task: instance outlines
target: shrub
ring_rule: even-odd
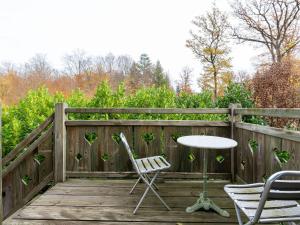
[[[62,94],[58,93],[51,95],[46,88],[42,87],[34,91],[32,90],[28,92],[24,99],[21,100],[18,105],[13,106],[4,108],[3,113],[3,154],[5,155],[18,143],[23,139],[35,128],[40,124],[49,116],[53,113],[54,109],[55,103],[59,102],[64,101]]]
[[[50,94],[47,88],[43,87],[36,90],[29,91],[25,97],[17,105],[3,108],[3,136],[2,140],[3,144],[3,153],[4,157],[10,151],[34,129],[53,113],[55,104],[59,102],[65,102],[72,107],[102,107],[104,108],[111,107],[168,108],[205,108],[214,107],[212,100],[212,92],[194,93],[186,93],[182,92],[177,96],[175,92],[168,87],[150,87],[138,89],[136,93],[129,95],[126,94],[124,84],[120,84],[114,92],[106,80],[98,85],[95,95],[90,99],[79,89],[73,91],[68,97],[64,97],[62,93],[58,92],[54,94]],[[174,119],[178,120],[191,119],[216,120],[223,120],[226,116],[214,115],[186,115],[178,114],[174,115],[142,114],[131,115],[117,114],[68,114],[69,119]]]
[[[213,93],[210,91],[204,91],[201,93],[196,93],[180,92],[178,96],[176,98],[176,107],[181,108],[209,108],[214,107],[214,105],[212,99]]]
[[[300,75],[299,64],[300,63],[294,60],[287,58],[280,63],[273,64],[270,67],[264,68],[257,72],[253,79],[253,96],[255,100],[257,107],[268,108],[296,108],[300,107],[299,91],[300,83]],[[280,127],[293,125],[292,127],[295,129],[299,128],[299,121],[291,119],[287,119],[267,117],[268,123],[272,126]]]
[[[217,106],[221,108],[228,108],[230,103],[237,103],[241,104],[243,108],[250,108],[254,106],[254,103],[252,99],[250,90],[249,90],[242,84],[236,83],[232,83],[230,84],[229,84],[224,93],[224,96],[218,98],[217,101]]]
[[[217,106],[220,108],[228,108],[231,102],[232,103],[237,103],[241,104],[242,108],[250,108],[254,107],[254,102],[252,99],[252,95],[249,89],[244,86],[244,84],[234,83],[230,83],[232,84],[229,84],[225,91],[224,96],[218,98],[217,102]],[[258,116],[243,116],[243,121],[246,122],[256,124],[265,125],[266,121],[265,120]]]

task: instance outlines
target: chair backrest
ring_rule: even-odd
[[[260,217],[266,201],[269,200],[300,200],[300,180],[282,180],[282,177],[292,176],[295,177],[300,177],[300,171],[279,171],[281,172],[277,172],[270,176],[265,184],[264,191],[263,189],[258,207],[252,222],[254,223],[258,222]]]
[[[126,150],[133,165],[133,166],[137,173],[141,173],[140,172],[138,168],[137,164],[135,160],[132,152],[125,136],[121,131],[120,136],[121,140]]]
[[[300,180],[276,180],[272,182],[271,186],[267,199],[270,200],[300,200]]]

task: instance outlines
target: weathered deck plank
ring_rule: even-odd
[[[195,202],[198,193],[201,189],[202,184],[200,182],[178,181],[168,181],[158,184],[160,188],[159,192],[172,209],[172,211],[167,211],[153,195],[149,195],[136,215],[133,215],[132,212],[138,201],[144,189],[140,186],[132,196],[128,193],[135,180],[92,180],[70,179],[63,183],[58,184],[50,189],[45,193],[37,198],[28,205],[19,210],[4,222],[5,225],[10,224],[26,225],[30,224],[35,225],[46,224],[63,225],[67,224],[74,225],[99,224],[100,225],[144,225],[148,224],[157,225],[168,225],[181,223],[185,225],[198,224],[235,224],[237,223],[232,203],[223,191],[224,182],[209,183],[209,193],[217,204],[226,209],[231,215],[230,219],[219,216],[213,212],[206,212],[200,211],[189,214],[185,213],[185,208]]]
[[[14,220],[9,224],[14,225],[63,225],[91,225],[140,225],[150,225],[148,224],[155,225],[176,225],[181,223],[177,223],[177,224],[173,222],[169,223],[165,222],[150,222],[152,223],[146,222],[134,222],[136,223],[130,222],[121,222],[123,223],[118,222],[104,221],[106,222],[92,221],[69,221],[66,223],[61,221],[49,220]],[[200,223],[184,223],[184,225],[195,225]],[[209,225],[220,225],[224,223],[222,223],[212,223]],[[238,223],[226,223],[226,225],[235,225]]]

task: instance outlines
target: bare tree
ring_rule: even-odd
[[[249,73],[246,71],[242,70],[240,71],[239,71],[233,74],[233,78],[234,82],[242,84],[248,83],[249,82],[251,78]]]
[[[200,59],[203,64],[204,70],[204,74],[209,77],[213,80],[214,88],[213,87],[214,95],[214,99],[216,100],[218,93],[218,79],[221,79],[222,74],[226,73],[226,75],[231,67],[230,62],[230,58],[228,57],[229,49],[227,45],[228,41],[229,33],[229,24],[228,20],[227,15],[219,10],[214,3],[211,11],[202,16],[197,17],[191,22],[196,26],[197,32],[190,31],[192,38],[186,41],[186,46],[192,50],[196,57]]]
[[[86,55],[86,53],[82,50],[77,49],[72,52],[72,54],[69,54],[65,55],[63,59],[65,64],[65,72],[70,75],[78,75],[82,74],[89,73],[92,71],[92,58]]]
[[[52,75],[53,69],[50,64],[47,60],[47,58],[45,54],[37,54],[28,61],[30,62],[25,63],[25,68],[24,66],[25,71],[24,71],[26,75],[39,77],[42,78],[48,78]]]
[[[246,0],[235,0],[232,5],[234,9],[234,15],[238,18],[240,22],[234,29],[234,37],[235,37],[242,42],[249,42],[261,45],[266,47],[268,52],[270,55],[273,63],[280,62],[284,56],[290,54],[300,42],[299,29],[300,7],[300,0]]]
[[[105,72],[103,57],[99,56],[95,57],[93,59],[93,70],[97,75],[101,75],[105,73]]]
[[[117,68],[118,72],[125,76],[126,75],[128,75],[130,71],[130,69],[133,63],[133,59],[130,56],[126,55],[122,55],[118,56],[116,60]]]
[[[116,69],[116,59],[115,55],[111,54],[113,53],[108,53],[106,56],[102,57],[100,57],[101,62],[103,66],[104,71],[109,74],[112,75],[113,71],[114,73]]]
[[[15,64],[11,62],[7,61],[3,62],[2,62],[0,66],[0,74],[3,75],[8,74],[17,73],[17,68]]]
[[[184,68],[183,66],[182,72],[180,74],[180,78],[177,82],[177,92],[182,92],[180,91],[187,92],[192,92],[191,87],[192,82],[191,79],[193,70],[190,67],[186,66]]]

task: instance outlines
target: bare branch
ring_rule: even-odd
[[[273,62],[281,61],[281,60],[287,53],[291,53],[297,46],[299,44],[298,40],[300,39],[298,23],[300,18],[300,0],[254,0],[250,1],[242,0],[236,0],[233,6],[235,15],[239,19],[240,23],[238,26],[239,29],[234,29],[234,37],[243,42],[250,42],[263,45],[265,46],[272,57]]]

